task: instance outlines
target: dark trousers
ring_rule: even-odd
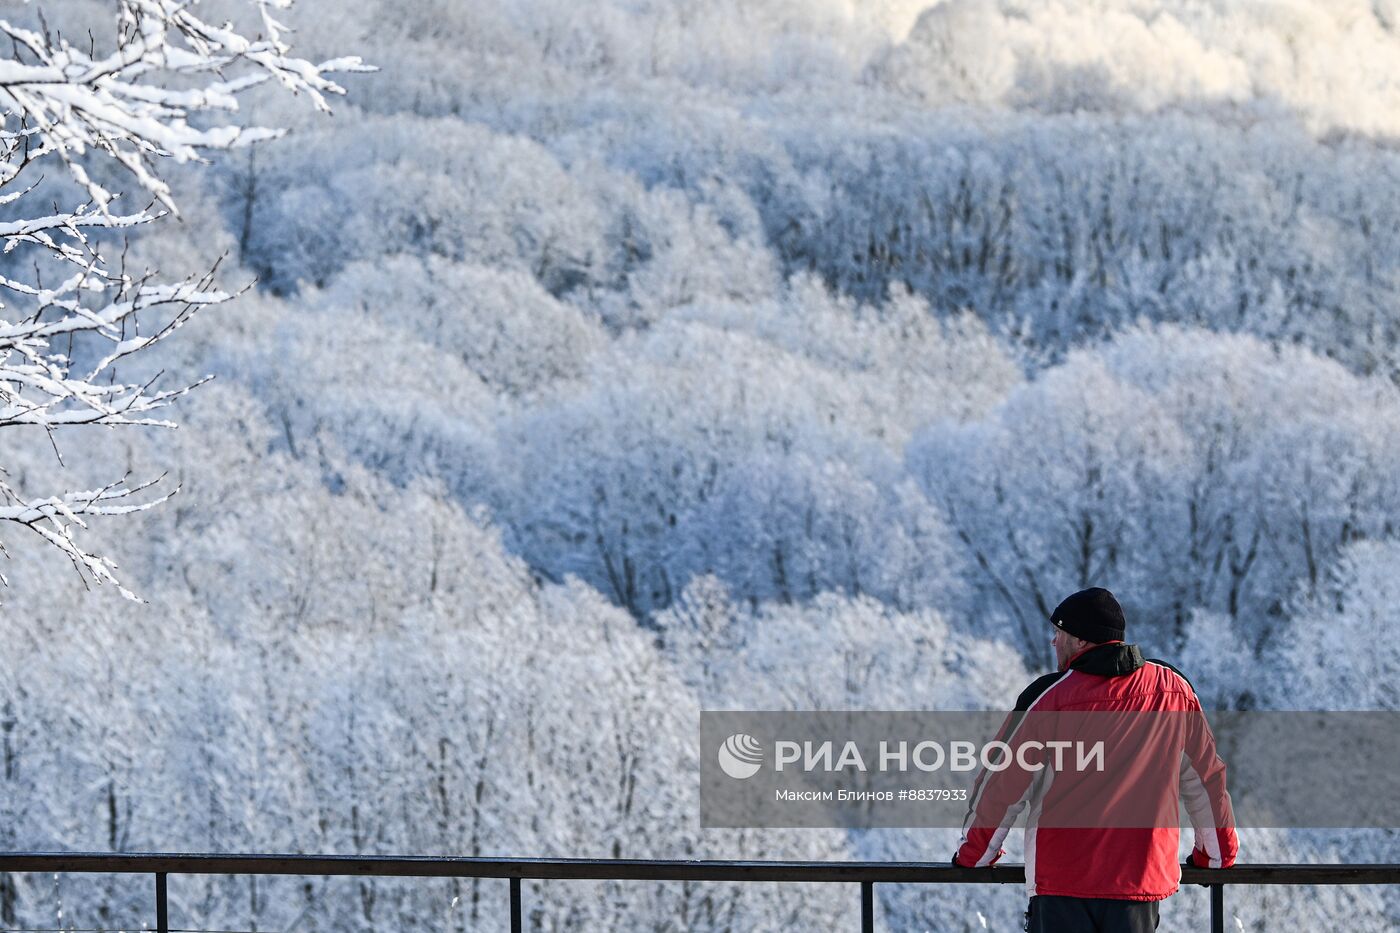
[[[1039,895],[1030,898],[1025,929],[1029,933],[1149,933],[1157,928],[1159,920],[1159,902],[1098,898],[1081,898],[1061,896]]]

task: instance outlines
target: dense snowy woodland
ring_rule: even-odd
[[[1,333],[149,294],[142,327],[183,326],[140,348],[79,327],[54,345],[111,391],[43,410],[132,402],[131,418],[46,419],[21,406],[45,385],[8,383],[0,400],[0,543],[0,850],[43,849],[933,860],[952,855],[954,831],[700,831],[695,729],[700,708],[1006,709],[1033,675],[1051,669],[1048,612],[1068,591],[1106,584],[1125,602],[1131,639],[1186,670],[1210,709],[1397,709],[1400,696],[1400,0],[296,0],[204,0],[194,12],[259,37],[272,14],[300,60],[360,56],[378,72],[286,72],[236,92],[237,112],[195,113],[183,136],[155,137],[170,156],[43,152],[4,191]],[[214,878],[172,879],[176,925],[240,930],[377,931],[500,929],[504,882]],[[738,931],[855,928],[860,904],[851,886],[525,883],[529,929]],[[31,876],[0,877],[0,927],[137,927],[151,920],[146,880]],[[1231,929],[1394,929],[1400,893],[1376,889],[1231,888]],[[1019,930],[1023,893],[1007,887],[879,887],[889,930]],[[46,29],[96,61],[115,47],[117,0],[3,0],[7,32]],[[1241,861],[1396,861],[1393,832],[1243,831]],[[83,258],[22,223],[89,202],[85,243],[132,277],[105,291],[66,280]],[[1165,905],[1162,930],[1203,929],[1206,891],[1189,887]],[[209,77],[189,68],[165,82],[192,109]],[[0,64],[7,134],[26,102]],[[26,345],[10,339],[0,363],[20,373]]]

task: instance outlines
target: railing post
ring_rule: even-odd
[[[511,933],[522,933],[523,925],[521,897],[521,879],[517,877],[509,878],[510,897]]]
[[[861,881],[861,925],[862,933],[874,933],[874,911],[873,882],[867,881]]]
[[[156,915],[157,933],[169,933],[167,894],[167,877],[165,872],[157,872],[155,876],[156,886]]]
[[[1224,933],[1225,928],[1223,899],[1224,885],[1219,883],[1210,885],[1211,921],[1211,933]]]

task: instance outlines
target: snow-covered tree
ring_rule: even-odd
[[[1260,651],[1276,633],[1296,589],[1315,593],[1341,549],[1355,540],[1387,536],[1400,517],[1400,488],[1386,464],[1400,455],[1400,393],[1387,378],[1355,376],[1336,363],[1297,347],[1274,348],[1256,338],[1166,326],[1126,331],[1106,346],[1081,349],[1018,388],[985,419],[930,425],[909,446],[908,463],[967,549],[978,595],[971,615],[994,629],[1008,623],[1021,631],[1028,656],[1045,652],[1040,627],[1062,595],[1097,581],[1111,581],[1144,638],[1166,650],[1183,648],[1192,611],[1220,612],[1240,626],[1235,636]]]
[[[1356,541],[1343,548],[1335,561],[1326,569],[1320,586],[1311,593],[1303,589],[1267,656],[1274,664],[1278,681],[1290,685],[1278,702],[1286,708],[1318,709],[1394,710],[1400,707],[1400,691],[1395,684],[1400,672],[1400,649],[1389,635],[1397,627],[1397,584],[1394,569],[1400,547],[1394,539]]]
[[[174,282],[160,280],[154,271],[129,269],[113,252],[111,235],[176,212],[173,188],[163,177],[164,163],[202,161],[207,153],[272,139],[278,130],[233,123],[239,95],[269,80],[329,111],[326,95],[344,92],[328,75],[363,68],[358,58],[343,58],[316,64],[292,55],[278,11],[289,4],[256,0],[257,32],[203,19],[196,5],[168,0],[121,0],[100,50],[93,32],[80,41],[40,23],[37,29],[0,19],[10,53],[0,64],[0,202],[10,219],[0,225],[5,250],[27,269],[0,276],[0,428],[48,431],[79,425],[173,426],[161,411],[199,381],[163,388],[139,359],[185,324],[199,310],[231,298],[207,272]],[[38,491],[0,480],[0,519],[31,530],[70,559],[85,581],[117,584],[114,561],[85,547],[79,533],[91,516],[121,515],[153,506],[170,495],[149,496],[156,479],[138,481],[118,475],[92,489]],[[32,193],[45,164],[61,164],[73,183],[62,204],[42,205]],[[125,182],[135,187],[123,199],[115,187]]]

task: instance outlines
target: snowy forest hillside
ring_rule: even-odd
[[[1209,709],[1389,709],[1400,702],[1400,0],[298,0],[281,15],[309,60],[359,54],[379,71],[343,75],[333,117],[269,86],[244,97],[239,120],[292,129],[288,136],[166,169],[181,215],[131,232],[124,262],[177,277],[209,270],[240,298],[205,311],[123,373],[123,380],[214,378],[174,406],[178,430],[8,428],[0,459],[9,486],[86,488],[124,470],[180,491],[157,509],[92,521],[84,539],[116,562],[137,603],[108,585],[86,588],[67,559],[35,536],[0,525],[8,587],[0,591],[0,849],[947,860],[953,831],[700,830],[696,728],[699,709],[1003,709],[1053,661],[1047,617],[1061,597],[1086,585],[1108,585],[1125,604],[1130,639],[1188,672]],[[505,915],[504,883],[209,878],[172,882],[172,909],[192,928],[323,931],[496,929]],[[859,903],[844,886],[526,883],[530,930],[713,930],[854,929]],[[139,924],[149,893],[123,879],[0,877],[0,927]],[[1400,925],[1400,891],[1240,888],[1229,893],[1237,929],[1327,929],[1344,912],[1359,931]],[[881,886],[888,929],[1019,930],[1020,890]],[[1241,861],[1400,861],[1393,831],[1243,831]],[[0,19],[107,42],[116,4],[107,0],[3,1]],[[1206,893],[1192,888],[1166,903],[1162,930],[1202,929]],[[203,0],[204,15],[248,17],[248,0]],[[59,171],[36,189],[45,200],[74,198]],[[22,249],[0,257],[7,279],[29,262]]]

